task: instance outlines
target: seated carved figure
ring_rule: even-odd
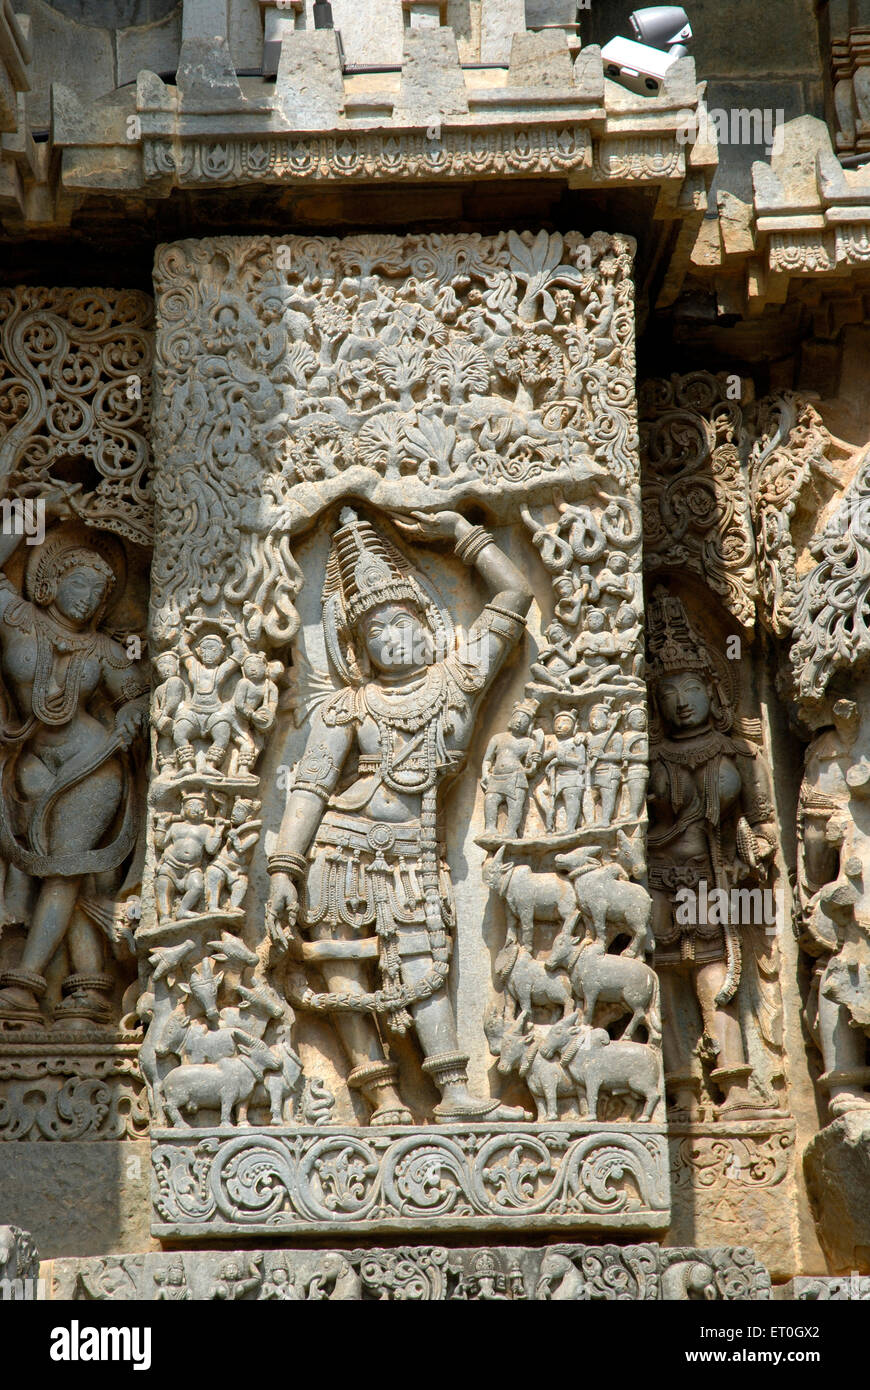
[[[100,623],[123,572],[123,553],[115,540],[75,523],[54,529],[27,558],[23,596],[5,576],[0,576],[0,658],[8,703],[0,747],[0,854],[10,868],[33,879],[37,894],[20,963],[4,972],[0,992],[0,1023],[30,1024],[43,1022],[39,1002],[46,990],[45,970],[64,943],[73,971],[65,983],[66,998],[56,1013],[69,1021],[107,1022],[112,976],[105,972],[102,936],[80,906],[80,897],[89,882],[98,891],[111,891],[112,876],[134,849],[138,826],[126,748],[147,724],[148,677],[143,663],[131,661],[122,645],[100,629]],[[1,535],[0,561],[7,561],[21,537]],[[95,714],[101,696],[115,711],[111,725]],[[69,517],[68,503],[51,498],[51,512]]]

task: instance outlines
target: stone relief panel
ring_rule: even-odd
[[[134,919],[138,913],[143,856],[149,674],[144,654],[152,525],[147,427],[152,347],[150,300],[134,291],[26,289],[0,292],[0,559],[0,644],[3,670],[2,751],[0,755],[0,1091],[0,1137],[7,1139],[114,1138],[142,1133],[147,1123],[136,1059]]]
[[[73,1301],[116,1301],[137,1300],[196,1301],[700,1301],[767,1300],[771,1297],[770,1277],[748,1248],[688,1248],[665,1250],[653,1245],[559,1245],[536,1250],[510,1246],[462,1250],[428,1245],[362,1250],[165,1253],[50,1262],[50,1298]]]
[[[790,391],[755,401],[750,383],[738,377],[700,372],[643,382],[639,394],[641,450],[644,467],[643,488],[645,562],[649,570],[687,570],[700,576],[743,628],[752,629],[756,616],[778,638],[790,631],[798,598],[798,554],[820,508],[840,488],[839,464],[848,450],[829,434],[813,404]]]
[[[148,985],[140,1009],[150,1022],[141,1060],[154,1099],[156,1231],[327,1228],[339,1218],[376,1231],[419,1220],[659,1224],[664,1209],[659,984],[643,957],[651,944],[644,864],[645,735],[630,243],[621,237],[507,233],[489,236],[214,239],[165,247],[158,254],[157,544],[151,621],[157,645],[149,876],[155,892],[135,935]],[[271,1197],[254,1175],[269,1169]]]

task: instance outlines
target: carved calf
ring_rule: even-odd
[[[620,864],[602,864],[586,847],[555,857],[556,867],[567,872],[572,884],[577,909],[591,938],[608,946],[619,933],[626,932],[631,936],[631,943],[624,954],[630,957],[638,957],[652,947],[651,922],[652,902],[645,888],[629,880],[625,871]]]
[[[564,928],[577,914],[573,889],[565,879],[554,873],[535,872],[525,864],[503,864],[504,846],[484,867],[482,873],[484,881],[504,901],[507,920],[507,940],[510,944],[518,939],[528,952],[534,949],[534,921],[560,922]]]
[[[546,965],[548,971],[563,969],[567,971],[575,997],[583,1001],[582,1022],[592,1024],[598,1001],[619,1005],[632,1015],[623,1036],[626,1041],[631,1040],[639,1024],[646,1026],[648,1042],[659,1045],[662,1037],[658,979],[655,973],[645,962],[623,955],[608,954],[602,942],[578,942],[563,930],[555,938]]]
[[[559,1058],[544,1055],[542,1044],[551,1030],[551,1026],[534,1024],[524,1011],[507,1028],[501,1019],[491,1018],[486,1021],[485,1028],[491,1052],[498,1057],[497,1070],[504,1075],[515,1072],[524,1080],[535,1102],[538,1121],[558,1121],[558,1103],[559,1097],[573,1097],[576,1092],[576,1083],[566,1072]]]
[[[575,1014],[551,1026],[541,1049],[546,1057],[553,1058],[559,1053],[562,1065],[575,1082],[579,1098],[584,1096],[589,1119],[596,1121],[599,1095],[602,1090],[612,1095],[638,1097],[643,1100],[643,1110],[638,1119],[645,1122],[651,1121],[659,1098],[661,1083],[661,1065],[659,1053],[647,1046],[630,1042],[612,1041],[604,1029],[592,1029],[579,1022],[579,1016]]]
[[[529,1014],[534,1006],[555,1006],[561,1008],[563,1017],[574,1009],[574,999],[569,982],[564,974],[557,975],[550,973],[543,963],[537,960],[515,941],[507,943],[497,957],[494,968],[494,982],[497,990],[503,990],[512,1003],[511,1014],[515,1017],[518,1010]]]

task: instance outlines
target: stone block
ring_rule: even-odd
[[[118,30],[115,37],[117,51],[118,85],[122,86],[135,80],[140,71],[147,70],[159,73],[172,73],[177,70],[181,39],[181,11],[179,6],[163,19],[152,24]]]
[[[526,31],[525,0],[482,0],[481,13],[481,37],[480,62],[487,64],[507,66],[510,60],[513,36]]]
[[[813,1138],[804,1155],[804,1167],[810,1202],[820,1241],[832,1272],[838,1274],[870,1274],[870,1118],[866,1111],[853,1111],[838,1118]]]
[[[29,123],[34,129],[49,127],[50,86],[56,82],[69,86],[85,104],[113,90],[116,85],[112,34],[108,30],[74,23],[41,0],[33,0],[29,6],[33,37],[33,59],[30,71],[31,88],[25,101]]]
[[[276,105],[290,126],[297,129],[331,129],[339,123],[344,113],[344,90],[339,53],[334,31],[326,30],[299,31],[286,35],[281,48],[276,85]]]
[[[565,33],[559,29],[548,29],[534,33],[517,33],[512,37],[508,83],[519,88],[527,86],[564,88],[572,86],[574,78],[571,58]]]
[[[404,36],[404,24],[401,0],[342,0],[331,0],[335,27],[341,34],[346,61],[349,66],[393,67],[401,65]],[[313,29],[313,0],[306,0],[305,24],[308,29]]]
[[[52,1143],[19,1141],[0,1143],[0,1191],[3,1195],[3,1219],[30,1232],[45,1260],[64,1255],[81,1256],[140,1250],[149,1245],[148,1144],[121,1141]]]
[[[394,111],[394,119],[397,124],[428,125],[446,118],[468,114],[468,100],[455,37],[447,27],[436,29],[406,30],[400,90]]]

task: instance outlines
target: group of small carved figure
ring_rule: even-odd
[[[148,1026],[140,1051],[140,1068],[149,1088],[153,1118],[158,1125],[186,1126],[199,1111],[218,1112],[220,1125],[246,1126],[250,1106],[268,1107],[273,1126],[296,1119],[315,1124],[327,1122],[335,1100],[319,1081],[306,1081],[293,1038],[295,1016],[291,1007],[268,983],[259,970],[260,957],[235,937],[224,931],[220,939],[208,943],[203,956],[191,937],[177,945],[155,948],[150,954],[151,979],[148,990],[141,996],[137,1010]],[[254,971],[250,986],[242,982],[244,973]],[[225,963],[225,969],[215,969],[215,963]],[[219,1004],[222,993],[230,1002]]]
[[[495,961],[494,982],[505,1002],[489,1009],[484,1028],[500,1074],[519,1073],[534,1099],[539,1122],[559,1119],[559,1099],[575,1097],[579,1116],[597,1120],[601,1093],[642,1099],[641,1121],[652,1119],[661,1091],[661,1018],[658,979],[642,957],[651,945],[651,905],[647,892],[632,880],[621,862],[602,862],[601,851],[586,846],[555,857],[556,872],[536,871],[524,863],[505,864],[503,846],[484,868],[484,881],[503,901],[507,924],[505,944]],[[538,924],[559,926],[545,960],[535,953],[535,931]],[[631,1015],[619,1039],[612,1040],[605,1028],[594,1025],[602,1007],[610,1024]],[[632,856],[631,843],[623,834],[620,849]],[[644,1043],[634,1041],[638,1027],[647,1035]]]
[[[229,817],[209,815],[209,795],[205,792],[191,792],[183,797],[180,813],[159,812],[154,817],[155,847],[159,855],[154,888],[158,917],[162,920],[182,920],[202,913],[240,917],[248,883],[248,866],[254,847],[259,840],[262,822],[258,817],[260,801],[236,797]]]
[[[158,654],[153,665],[160,681],[153,694],[151,718],[157,771],[165,776],[195,771],[249,777],[265,737],[275,720],[278,701],[276,678],[282,670],[280,663],[269,662],[261,652],[251,650],[239,631],[223,633],[207,630],[197,638],[187,629],[177,631],[175,649]]]
[[[338,1252],[327,1251],[318,1259],[317,1270],[306,1275],[295,1273],[280,1254],[274,1254],[268,1267],[264,1268],[264,1257],[262,1251],[246,1259],[238,1255],[229,1255],[221,1263],[217,1278],[212,1281],[207,1298],[214,1301],[356,1301],[362,1296],[362,1281],[347,1259]],[[174,1256],[164,1268],[155,1272],[156,1299],[166,1301],[191,1301],[194,1296],[189,1286],[181,1256]]]
[[[483,760],[484,817],[486,834],[502,834],[507,840],[519,838],[531,796],[548,834],[566,834],[588,825],[608,827],[620,816],[637,822],[644,814],[647,777],[648,740],[646,714],[642,706],[614,712],[612,696],[589,709],[587,731],[580,731],[577,711],[561,710],[554,715],[550,737],[536,724],[537,702],[524,700],[514,707],[507,730],[491,738]]]

